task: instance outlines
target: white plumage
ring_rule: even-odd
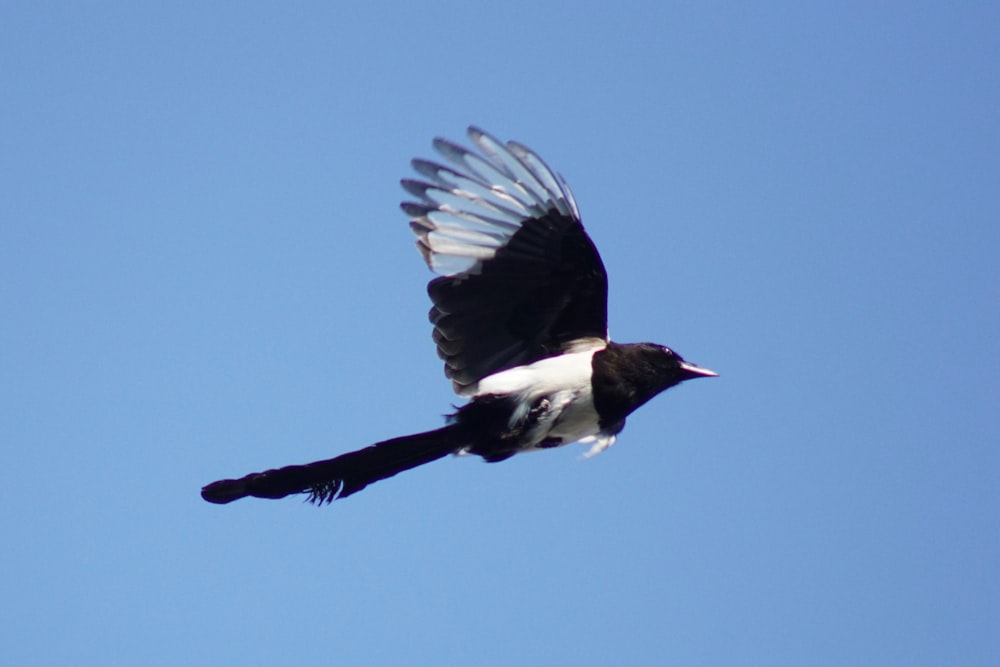
[[[501,395],[516,397],[520,408],[511,415],[511,425],[526,418],[529,407],[542,401],[545,408],[528,434],[524,445],[528,450],[546,442],[549,446],[556,441],[563,444],[581,441],[592,445],[589,456],[605,449],[614,442],[614,436],[600,436],[599,416],[594,408],[591,379],[593,354],[607,346],[603,340],[591,339],[591,345],[560,356],[546,358],[528,365],[501,371],[480,380],[474,388],[474,396]]]

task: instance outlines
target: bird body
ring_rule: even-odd
[[[519,445],[527,451],[548,442],[551,446],[569,443],[593,436],[600,430],[599,419],[594,407],[591,380],[593,359],[596,348],[546,358],[525,366],[514,367],[486,377],[478,383],[478,396],[511,396],[516,407],[508,420],[512,424],[530,420],[531,424]]]
[[[565,182],[529,149],[515,142],[501,143],[477,128],[468,129],[479,154],[439,138],[433,145],[454,167],[418,159],[412,165],[427,181],[403,179],[403,187],[420,201],[401,204],[427,266],[440,275],[428,284],[434,340],[456,394],[468,398],[440,429],[396,438],[323,461],[286,467],[215,482],[201,489],[204,500],[222,504],[247,496],[275,498],[305,492],[313,502],[326,502],[353,494],[373,482],[451,454],[475,454],[493,463],[518,453],[579,442],[591,445],[591,455],[612,445],[630,413],[662,391],[683,381],[716,374],[690,363],[665,346],[650,343],[618,344],[607,336],[607,276],[599,254],[583,228],[575,199]]]

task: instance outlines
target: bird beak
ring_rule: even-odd
[[[701,367],[695,364],[685,361],[680,364],[680,367],[687,377],[684,379],[692,379],[700,377],[717,377],[718,373],[706,368]]]

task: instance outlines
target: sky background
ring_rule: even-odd
[[[1000,4],[980,3],[465,2],[265,3],[4,2],[0,7],[0,439],[5,460],[0,487],[0,665],[997,665],[1000,652]],[[425,268],[398,207],[410,157],[428,156],[434,135],[461,140],[472,123],[532,147],[569,181],[609,272],[611,333],[617,341],[655,340],[722,375],[670,390],[633,415],[614,448],[588,461],[578,445],[490,465],[473,458],[442,460],[320,510],[291,498],[210,506],[197,493],[209,480],[329,457],[389,437],[436,427],[455,400],[430,340]]]

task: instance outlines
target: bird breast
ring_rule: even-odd
[[[534,416],[535,423],[530,426],[530,433],[523,444],[527,448],[565,444],[595,435],[599,430],[599,418],[594,407],[592,391],[592,359],[597,349],[589,349],[543,359],[528,365],[505,370],[482,379],[478,385],[477,396],[490,395],[513,397],[519,406],[511,416],[511,424],[528,418],[533,405],[541,408]]]

